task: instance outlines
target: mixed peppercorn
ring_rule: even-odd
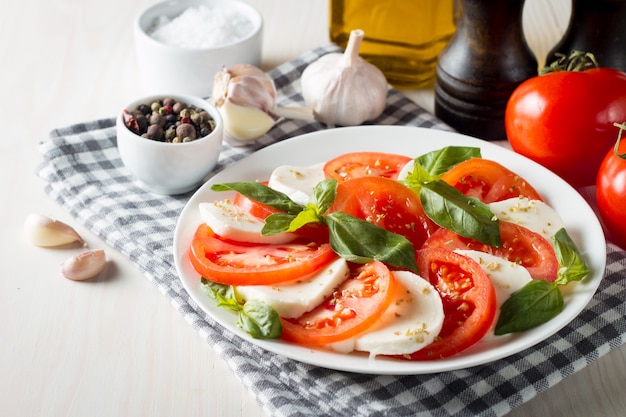
[[[124,109],[123,116],[125,125],[133,132],[145,138],[161,142],[176,143],[183,143],[192,141],[209,135],[215,129],[215,121],[207,111],[171,98],[157,99],[150,104],[141,104],[131,111]]]

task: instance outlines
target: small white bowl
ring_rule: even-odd
[[[200,186],[216,165],[221,149],[223,138],[223,123],[220,115],[216,108],[203,99],[191,96],[175,94],[144,97],[130,104],[118,113],[116,124],[117,145],[122,161],[144,189],[161,195],[174,195],[186,193]],[[215,129],[208,135],[186,143],[170,143],[153,140],[139,136],[126,126],[123,115],[125,109],[131,112],[141,104],[149,105],[156,100],[171,97],[190,106],[206,110],[215,122]]]
[[[151,6],[139,14],[134,23],[134,37],[139,69],[139,79],[147,94],[159,94],[165,92],[174,92],[208,98],[211,92],[215,74],[225,66],[227,67],[237,64],[245,64],[260,65],[262,45],[263,21],[261,14],[249,4],[236,0],[168,0]],[[174,19],[190,8],[204,6],[209,8],[230,7],[250,21],[252,28],[248,35],[238,40],[212,47],[192,48],[173,46],[157,40],[148,33],[160,17]]]

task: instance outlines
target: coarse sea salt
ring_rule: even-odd
[[[251,21],[234,8],[225,6],[212,8],[205,6],[189,7],[179,15],[171,19],[166,16],[158,17],[148,34],[156,40],[172,46],[195,49],[209,48],[229,44],[244,38],[252,32],[253,26]]]

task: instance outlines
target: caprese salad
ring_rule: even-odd
[[[526,180],[497,162],[482,158],[478,147],[447,147],[416,157],[376,152],[348,153],[312,166],[278,166],[265,183],[256,181],[213,184],[214,191],[231,191],[232,198],[200,203],[201,220],[190,246],[189,259],[201,278],[201,284],[218,305],[236,312],[239,326],[255,338],[280,338],[286,342],[326,348],[338,352],[368,352],[372,357],[387,356],[408,360],[432,360],[454,356],[481,340],[527,330],[554,318],[565,306],[560,286],[583,279],[590,271],[578,249],[568,235],[560,216]]]

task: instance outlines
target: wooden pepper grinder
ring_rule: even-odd
[[[559,43],[548,54],[545,62],[549,64],[558,60],[556,53],[560,53],[567,56],[574,50],[592,53],[601,67],[609,67],[618,69],[626,72],[626,0],[572,0],[572,9],[568,29]]]
[[[504,115],[507,102],[514,89],[523,81],[538,74],[538,64],[524,37],[522,25],[523,0],[458,0],[457,30],[453,38],[440,55],[436,70],[435,93],[435,114],[443,121],[461,133],[488,140],[497,140],[506,139],[504,124]]]

